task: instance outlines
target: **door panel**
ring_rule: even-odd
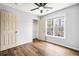
[[[16,36],[15,31],[16,31],[16,27],[15,22],[16,24],[16,18],[15,14],[7,12],[0,12],[1,16],[1,50],[3,50],[14,47],[16,45],[16,41],[15,36]]]

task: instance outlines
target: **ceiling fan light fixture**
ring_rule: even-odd
[[[42,12],[46,9],[52,9],[52,7],[46,7],[46,4],[48,3],[33,3],[38,6],[38,7],[30,10],[33,11],[39,9],[41,14],[42,13],[44,13]]]
[[[43,10],[43,7],[39,7],[40,10]]]

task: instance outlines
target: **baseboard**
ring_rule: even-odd
[[[27,42],[17,43],[16,46],[9,48],[2,50],[0,50],[0,51],[4,51],[9,49],[14,48],[21,45],[26,44],[30,42],[33,42],[31,41],[25,41]]]
[[[50,42],[45,40],[42,40],[38,39],[38,40],[50,43],[56,45],[64,47],[75,51],[79,52],[79,49],[75,48],[65,45],[54,42]]]
[[[17,45],[15,46],[17,46],[29,43],[29,42],[33,42],[32,41],[28,41],[28,42],[17,43]]]
[[[57,45],[62,46],[69,49],[74,50],[79,52],[79,49],[71,47],[67,45],[59,44],[61,43],[51,42],[52,43]]]

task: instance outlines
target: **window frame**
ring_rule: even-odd
[[[60,38],[65,39],[66,37],[66,27],[65,29],[66,25],[66,20],[65,15],[60,15],[62,16],[59,16],[48,19],[45,21],[45,25],[46,29],[45,28],[46,33],[45,31],[46,36],[51,37]],[[47,32],[47,21],[49,20],[53,21],[52,20],[59,18],[60,18],[63,17],[64,23],[64,37],[59,36],[55,36],[55,35],[54,31],[55,33],[54,28],[54,20],[53,23],[53,35],[48,35]]]

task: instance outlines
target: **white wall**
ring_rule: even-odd
[[[47,15],[43,17],[45,18],[45,20],[55,17],[62,14],[65,14],[66,22],[66,27],[65,25],[66,30],[65,28],[66,32],[66,38],[65,39],[61,39],[53,37],[48,37],[47,35],[47,41],[49,41],[55,43],[60,44],[64,46],[69,47],[74,49],[79,50],[79,5],[75,5],[70,7],[69,7],[55,12]]]
[[[16,34],[17,44],[23,44],[29,42],[33,41],[32,40],[32,30],[33,30],[32,26],[33,28],[32,23],[33,25],[32,20],[32,15],[24,13],[22,14],[22,13],[17,15],[20,17],[17,17],[16,25],[16,27],[17,25],[16,30],[18,33]]]
[[[23,44],[26,43],[31,42],[33,38],[33,19],[40,19],[38,17],[29,13],[26,13],[15,9],[10,7],[6,6],[0,4],[0,11],[4,11],[16,13],[15,14],[17,18],[16,21],[16,30],[17,32],[16,37],[16,41],[17,45]]]

